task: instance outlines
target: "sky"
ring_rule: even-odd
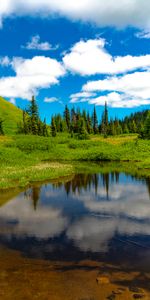
[[[124,0],[120,1],[112,0],[68,0],[6,0],[0,2],[0,95],[21,108],[25,108],[31,99],[32,95],[35,95],[39,108],[40,115],[43,120],[45,116],[48,123],[52,114],[62,113],[66,104],[70,107],[78,107],[92,112],[95,104],[99,120],[106,100],[108,105],[110,117],[117,117],[121,118],[134,112],[150,108],[150,2],[146,0]]]

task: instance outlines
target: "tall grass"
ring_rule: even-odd
[[[130,170],[134,169],[144,175],[150,176],[150,141],[142,140],[138,140],[136,135],[124,136],[113,138],[104,139],[104,138],[97,136],[91,137],[91,139],[83,141],[69,138],[71,137],[67,134],[62,134],[55,137],[57,138],[47,137],[17,135],[11,138],[0,139],[0,188],[20,185],[21,186],[27,185],[30,181],[43,180],[71,174],[81,168],[81,162],[88,162],[88,166],[90,166],[89,162],[113,161],[121,162],[125,162],[129,161],[129,164],[125,168]]]

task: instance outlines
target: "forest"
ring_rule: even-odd
[[[79,107],[69,109],[66,104],[63,115],[59,114],[53,115],[51,118],[51,122],[50,126],[48,126],[45,118],[43,122],[40,118],[38,106],[34,96],[33,96],[30,104],[27,109],[22,111],[22,121],[18,125],[18,129],[17,133],[25,134],[29,134],[42,136],[46,136],[52,135],[53,138],[59,133],[68,132],[72,138],[75,137],[79,139],[88,139],[91,134],[97,134],[102,135],[105,139],[109,136],[113,136],[125,134],[138,134],[140,138],[150,139],[150,111],[148,110],[143,111],[132,114],[130,116],[120,120],[116,117],[113,119],[109,118],[109,115],[107,103],[106,102],[102,116],[97,116],[96,108],[94,105],[94,109],[92,115],[87,111],[83,110],[81,111]],[[4,134],[3,125],[3,121],[1,118],[0,123],[0,134]]]

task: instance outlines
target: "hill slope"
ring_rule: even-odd
[[[4,123],[3,125],[5,134],[11,135],[15,133],[17,129],[17,125],[22,119],[22,110],[18,108],[14,105],[0,97],[0,119],[1,117],[4,121]]]

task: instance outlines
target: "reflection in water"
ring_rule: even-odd
[[[116,172],[103,174],[93,174],[75,175],[73,179],[64,183],[56,183],[40,186],[35,186],[22,193],[1,207],[0,212],[0,238],[1,244],[19,250],[28,256],[40,257],[46,259],[72,260],[78,261],[83,258],[98,259],[106,260],[112,262],[116,259],[120,263],[126,260],[126,263],[138,266],[140,262],[139,258],[143,257],[142,267],[149,268],[150,263],[147,263],[150,251],[150,184],[149,180],[140,179]]]

